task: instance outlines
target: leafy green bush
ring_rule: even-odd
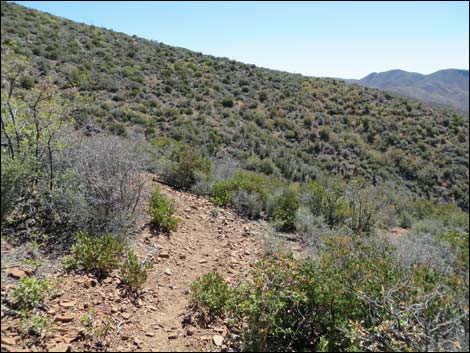
[[[120,276],[121,280],[124,284],[128,286],[131,291],[136,292],[140,289],[145,282],[148,276],[148,272],[152,269],[153,265],[151,262],[147,262],[143,263],[139,261],[137,257],[132,250],[128,250],[127,257],[120,267]]]
[[[279,254],[254,264],[251,280],[232,288],[226,288],[221,278],[196,282],[199,290],[197,298],[205,298],[198,301],[199,307],[209,311],[209,305],[216,309],[221,317],[226,316],[231,327],[242,332],[243,351],[355,351],[376,348],[380,351],[423,351],[456,347],[466,324],[464,303],[460,298],[465,289],[462,275],[460,280],[442,277],[425,267],[417,266],[410,270],[403,269],[393,259],[393,249],[386,243],[376,242],[356,237],[327,237],[318,262],[309,259],[300,261]],[[449,284],[444,289],[442,283]]]
[[[285,189],[278,199],[274,209],[273,216],[274,221],[278,224],[281,230],[286,231],[290,231],[295,229],[295,222],[296,212],[299,207],[299,193],[295,185],[291,185],[291,186]]]
[[[13,159],[2,151],[1,158],[1,219],[2,223],[7,215],[12,211],[18,199],[22,197],[27,190],[30,179],[29,177],[32,173],[31,164],[27,161],[23,159],[21,160],[17,158]]]
[[[26,316],[21,319],[21,323],[24,330],[31,334],[35,336],[44,336],[48,331],[52,324],[52,321],[44,314],[35,313],[30,316]]]
[[[226,96],[225,96],[222,101],[222,105],[225,107],[226,107],[230,108],[234,106],[234,101],[232,97]]]
[[[197,180],[197,173],[201,173],[205,175],[209,173],[211,168],[209,160],[202,157],[189,148],[179,151],[173,155],[172,160],[176,163],[171,175],[168,179],[169,183],[177,188],[186,189],[190,188]]]
[[[327,186],[322,185],[319,181],[313,181],[312,182],[305,184],[302,189],[303,198],[303,202],[311,211],[313,215],[318,216],[323,215],[328,224],[333,226],[343,223],[349,215],[350,210],[349,209],[348,203],[344,196],[345,192],[345,187],[341,183],[334,181],[329,182]]]
[[[199,279],[192,283],[190,290],[190,304],[194,311],[207,311],[207,314],[212,318],[223,314],[228,300],[230,297],[230,289],[228,285],[220,274],[216,272],[210,272],[200,277]]]
[[[75,236],[76,241],[71,250],[71,255],[66,261],[66,268],[71,269],[78,269],[93,273],[100,277],[104,277],[114,270],[118,268],[121,261],[125,245],[124,241],[117,238],[109,233],[102,236],[95,236],[82,232],[78,232]]]
[[[161,193],[157,186],[152,193],[150,199],[148,213],[152,217],[152,222],[155,226],[163,231],[167,232],[175,230],[180,220],[174,216],[175,210],[176,212],[174,201]]]
[[[152,144],[155,148],[156,166],[154,170],[161,174],[167,183],[177,188],[186,190],[191,188],[203,176],[207,177],[211,169],[211,163],[209,159],[204,158],[190,146],[188,144],[169,138],[161,137],[152,140]]]
[[[43,303],[44,300],[51,291],[51,286],[49,282],[45,280],[41,280],[33,277],[22,277],[12,293],[14,301],[18,308],[22,311],[28,311],[34,308]]]

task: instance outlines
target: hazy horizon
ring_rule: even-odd
[[[397,69],[426,75],[444,69],[468,70],[469,55],[468,16],[468,2],[315,2],[311,3],[295,2],[286,3],[252,2],[247,3],[233,2],[89,2],[14,1],[19,4],[78,22],[105,28],[218,57],[223,57],[271,69],[303,74],[307,76],[360,79],[373,72],[382,72]]]

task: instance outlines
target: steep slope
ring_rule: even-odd
[[[79,87],[82,104],[76,112],[77,125],[89,134],[107,130],[120,135],[144,134],[148,139],[163,135],[191,144],[213,159],[234,158],[245,167],[256,157],[275,165],[268,171],[294,181],[304,181],[331,174],[346,178],[361,176],[370,181],[391,181],[409,191],[443,200],[456,200],[464,208],[468,207],[468,118],[366,87],[352,86],[338,80],[313,78],[255,67],[223,58],[217,58],[91,26],[87,26],[2,1],[1,20],[2,45],[16,46],[16,51],[29,57],[35,74],[51,75],[64,90],[74,86]]]
[[[409,97],[443,107],[448,107],[464,113],[468,116],[469,108],[469,70],[447,69],[427,75],[399,70],[394,70],[378,73],[372,73],[359,80],[347,80],[351,83],[357,83],[369,87],[383,89],[401,95]]]

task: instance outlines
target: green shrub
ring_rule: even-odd
[[[394,260],[393,249],[386,243],[372,241],[358,237],[336,237],[325,239],[319,262],[310,259],[297,261],[292,258],[276,254],[253,265],[252,278],[237,287],[227,288],[221,278],[211,274],[194,284],[198,309],[218,312],[218,316],[227,318],[231,329],[240,330],[243,345],[240,349],[250,351],[357,351],[376,347],[380,351],[422,351],[455,347],[467,320],[461,321],[460,315],[465,315],[464,303],[459,298],[465,291],[463,276],[461,280],[441,278],[434,272],[424,267],[415,267],[411,271],[405,270]],[[450,283],[448,288],[441,287],[444,282]],[[454,239],[454,235],[446,237]]]
[[[223,106],[226,107],[230,108],[234,106],[234,101],[232,97],[227,96],[223,98],[222,103]]]
[[[124,124],[115,122],[116,123],[112,123],[109,128],[112,134],[120,136],[127,137],[128,134],[126,126]]]
[[[28,311],[34,308],[43,303],[44,300],[51,291],[51,286],[49,282],[45,280],[40,280],[36,278],[32,277],[25,277],[20,279],[19,283],[17,285],[14,289],[12,294],[14,301],[18,308],[22,311]]]
[[[179,151],[172,156],[172,160],[176,163],[169,179],[169,183],[177,188],[188,189],[196,183],[197,179],[197,174],[201,173],[207,176],[211,169],[210,160],[203,158],[189,148],[184,149]]]
[[[22,77],[20,81],[20,86],[25,89],[30,89],[34,86],[34,82],[33,78],[26,76],[24,77]]]
[[[1,157],[1,219],[2,223],[7,215],[12,211],[15,206],[16,202],[27,190],[32,172],[31,164],[27,161],[18,159],[19,158],[13,159],[7,155],[6,151],[2,150]]]
[[[128,250],[127,257],[120,267],[120,276],[121,280],[131,291],[136,292],[140,289],[145,282],[148,276],[148,272],[152,269],[153,265],[151,262],[139,262],[137,257],[132,250]]]
[[[225,307],[230,296],[230,289],[228,285],[220,274],[216,272],[210,272],[200,277],[199,279],[192,283],[190,290],[190,304],[194,311],[207,311],[207,314],[211,317],[222,315],[224,312]]]
[[[36,336],[44,336],[48,331],[52,324],[52,321],[44,314],[39,314],[35,313],[30,316],[26,316],[21,319],[21,323],[24,330],[30,334]]]
[[[334,181],[328,183],[330,184],[326,187],[317,181],[313,181],[303,186],[302,191],[304,203],[310,210],[314,216],[324,216],[327,223],[332,226],[339,225],[343,223],[349,215],[349,208],[348,203],[344,196],[345,192],[345,188],[341,183]]]
[[[192,147],[185,143],[175,140],[171,138],[161,137],[152,140],[152,144],[155,148],[155,154],[157,167],[155,169],[159,171],[167,183],[179,189],[189,189],[203,176],[207,177],[211,169],[211,161],[202,157]]]
[[[278,224],[281,230],[286,231],[291,231],[295,229],[296,212],[299,207],[299,193],[295,186],[293,185],[285,189],[277,201],[274,209],[273,216],[274,221]]]
[[[176,212],[174,201],[161,193],[157,186],[152,193],[150,199],[148,213],[151,216],[153,225],[159,229],[163,231],[168,232],[175,230],[180,220],[174,216],[175,210]]]
[[[102,236],[94,236],[83,232],[79,232],[75,235],[76,241],[71,250],[71,255],[66,261],[66,267],[69,269],[78,269],[93,273],[99,277],[104,277],[114,270],[118,268],[121,261],[125,245],[124,241],[117,238],[110,234],[106,234]]]

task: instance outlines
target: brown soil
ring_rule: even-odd
[[[177,230],[168,235],[152,232],[145,224],[147,217],[141,219],[141,229],[136,235],[132,245],[140,258],[149,257],[154,261],[154,266],[144,286],[142,295],[137,301],[124,296],[117,277],[111,277],[99,283],[92,277],[84,275],[57,273],[51,275],[59,280],[62,294],[46,303],[44,311],[53,324],[46,337],[36,340],[21,329],[19,319],[8,315],[2,304],[2,351],[17,351],[22,349],[40,351],[92,351],[96,350],[119,351],[210,351],[231,350],[223,344],[216,347],[213,335],[227,336],[228,330],[222,323],[204,328],[196,324],[188,309],[188,290],[191,283],[204,273],[218,270],[228,281],[235,282],[246,277],[250,268],[249,264],[261,256],[265,248],[259,235],[260,229],[257,223],[250,223],[231,210],[215,208],[213,204],[204,198],[177,191],[160,183],[161,190],[176,201],[177,213],[182,219]],[[12,266],[2,260],[2,301],[8,298],[14,283],[6,283],[12,279],[5,271],[24,266]],[[142,202],[141,213],[145,214],[144,208],[148,201],[148,193]],[[110,332],[100,337],[106,324],[111,328]],[[90,318],[90,328],[86,328],[86,316]],[[147,191],[155,181],[149,181]]]

